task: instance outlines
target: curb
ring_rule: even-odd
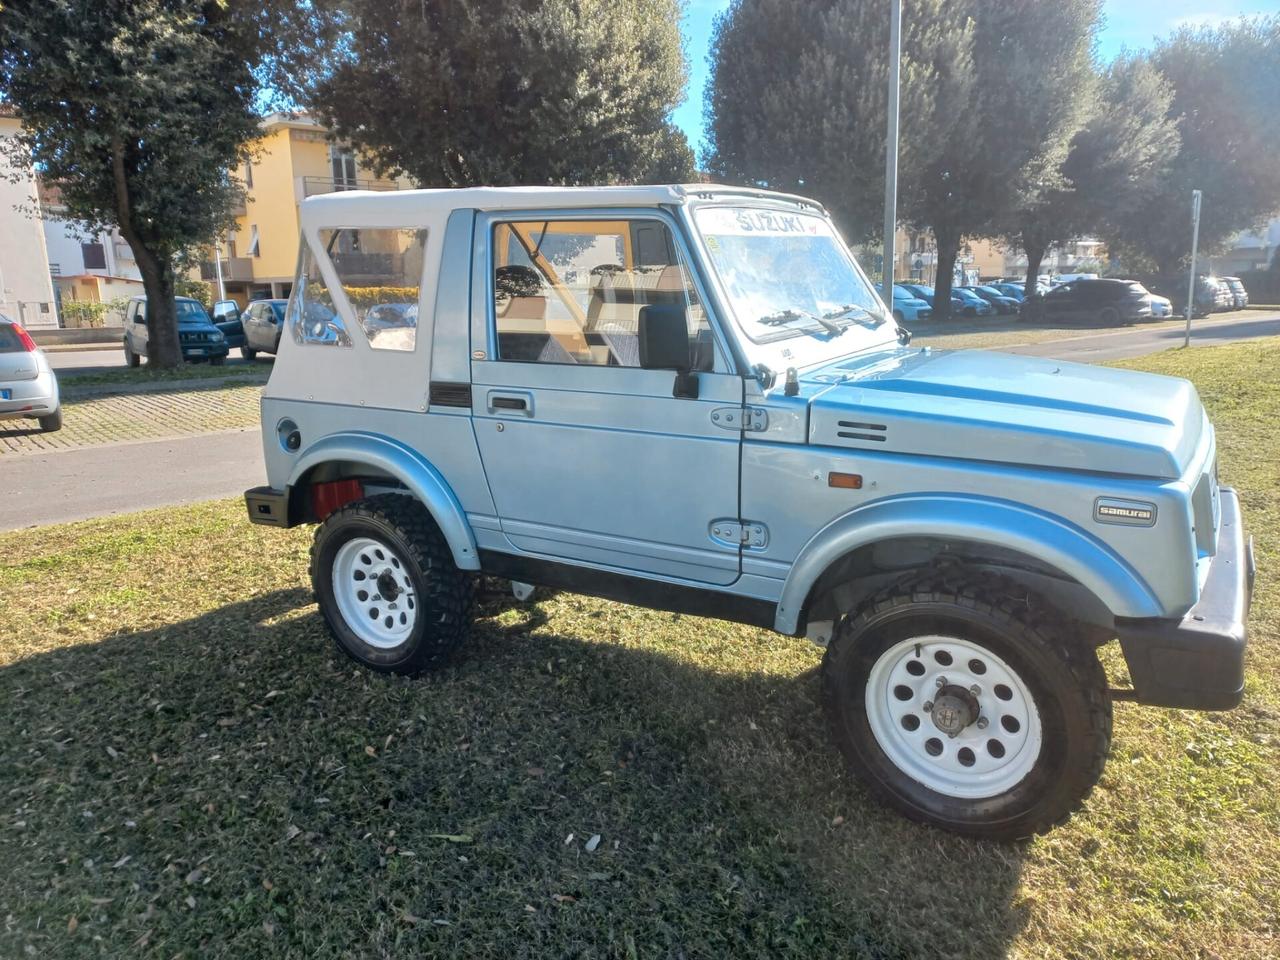
[[[250,376],[230,377],[147,382],[143,383],[113,383],[80,385],[72,384],[61,386],[60,392],[63,399],[79,399],[115,395],[154,394],[181,392],[204,392],[222,389],[266,385],[268,378]]]

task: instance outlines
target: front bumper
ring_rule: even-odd
[[[229,347],[226,339],[222,341],[185,344],[179,344],[184,361],[196,361],[226,357],[229,353]]]
[[[1134,688],[1134,700],[1147,705],[1209,710],[1233,709],[1243,697],[1245,648],[1247,643],[1246,621],[1252,597],[1255,568],[1252,541],[1244,529],[1237,496],[1232,488],[1220,488],[1221,519],[1217,552],[1212,562],[1199,601],[1180,619],[1119,619],[1115,624]]]

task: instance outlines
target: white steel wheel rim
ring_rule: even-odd
[[[356,537],[343,544],[335,555],[332,567],[332,579],[335,602],[346,624],[357,637],[370,646],[381,649],[392,649],[402,644],[413,630],[418,614],[418,604],[412,580],[402,557],[386,543],[372,537]]]
[[[1037,707],[1024,681],[1000,658],[976,643],[953,637],[923,636],[902,641],[887,649],[872,666],[865,688],[865,708],[873,737],[890,762],[909,777],[933,791],[953,798],[982,799],[993,797],[1012,789],[1030,773],[1040,755],[1043,727]],[[940,691],[954,687],[969,691],[977,706],[977,717],[953,737],[939,727],[932,709]]]

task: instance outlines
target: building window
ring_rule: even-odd
[[[82,255],[85,269],[106,269],[104,244],[96,243],[81,243]]]
[[[253,180],[252,163],[246,161],[244,168],[244,183],[247,188],[252,188],[254,184]]]
[[[335,189],[355,189],[357,185],[356,160],[352,150],[344,148],[331,148],[331,168]]]
[[[255,224],[250,226],[250,238],[249,247],[247,251],[247,256],[252,257],[260,257],[260,241],[258,228]]]

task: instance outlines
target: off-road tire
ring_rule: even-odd
[[[39,425],[42,432],[55,432],[61,429],[63,424],[63,420],[61,408],[60,407],[52,413],[38,418]]]
[[[319,527],[311,549],[310,572],[313,588],[322,615],[340,650],[356,661],[376,671],[410,675],[438,667],[464,642],[470,632],[475,584],[474,577],[456,568],[449,546],[426,508],[409,495],[383,494],[353,502],[333,512]],[[338,551],[344,543],[358,535],[382,540],[404,559],[407,571],[413,582],[418,610],[412,631],[399,646],[389,649],[369,645],[348,626],[335,599],[332,568]]]
[[[1104,326],[1114,326],[1118,324],[1120,319],[1119,312],[1113,307],[1106,307],[1099,311],[1097,318],[1099,325]]]
[[[243,359],[249,362],[253,362],[257,356],[257,352],[256,350],[245,345],[240,348]]]
[[[127,339],[123,343],[124,354],[126,362],[129,367],[135,368],[140,366],[141,358],[132,349]]]
[[[877,798],[911,819],[967,836],[1010,841],[1044,832],[1064,822],[1081,806],[1102,774],[1111,743],[1112,713],[1106,678],[1093,649],[1076,638],[1070,628],[1034,595],[1005,578],[936,570],[904,578],[868,599],[840,623],[822,665],[827,709],[835,739],[851,769]],[[870,671],[880,654],[907,637],[927,635],[957,636],[981,645],[1010,665],[1030,691],[1043,726],[1040,754],[1024,778],[1005,792],[980,800],[960,799],[932,790],[894,765],[871,732],[864,693]]]

